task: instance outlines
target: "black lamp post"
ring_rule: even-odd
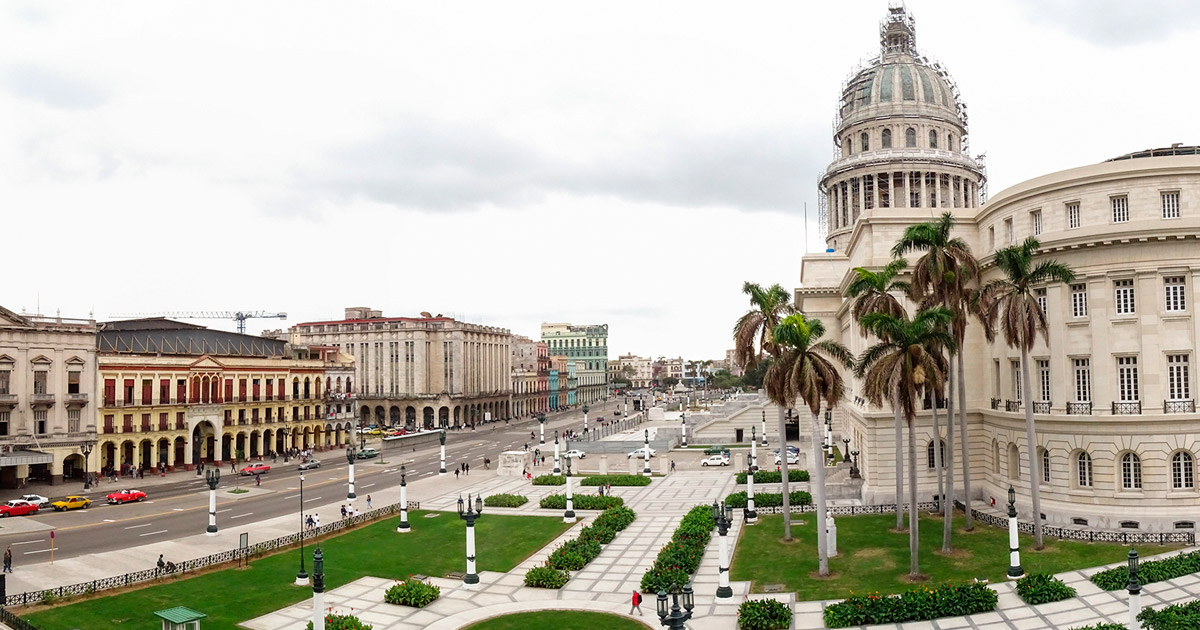
[[[352,501],[356,499],[355,488],[355,468],[356,454],[352,446],[348,446],[345,453],[346,458],[348,462],[349,475],[348,480],[348,489],[347,500]]]
[[[318,544],[313,554],[313,565],[314,569],[312,578],[313,590],[312,621],[312,627],[316,630],[324,630],[324,615],[325,611],[324,602],[324,589],[323,553],[321,548]]]
[[[752,454],[748,459],[747,464],[747,505],[744,512],[744,521],[748,524],[753,524],[757,522],[757,513],[755,509],[754,488],[754,476],[756,469],[754,457]]]
[[[401,498],[400,496],[401,514],[400,521],[397,528],[397,533],[407,533],[411,530],[409,522],[407,520],[407,501],[406,466],[402,464],[400,471],[401,475]]]
[[[467,572],[464,578],[464,584],[471,585],[480,583],[476,570],[475,539],[474,523],[482,514],[483,501],[479,495],[475,497],[473,506],[470,493],[465,503],[460,495],[457,504],[457,509],[460,516],[466,523],[466,548]]]
[[[716,598],[731,598],[733,593],[729,583],[729,554],[727,534],[732,521],[732,507],[714,501],[712,508],[712,515],[720,537],[719,578],[719,584],[716,594]]]
[[[659,590],[657,596],[657,613],[663,626],[672,630],[685,630],[685,624],[691,618],[694,605],[694,595],[690,582],[680,589],[677,585],[672,585],[669,590],[672,597],[672,604],[668,606],[667,591]]]
[[[210,490],[209,503],[209,524],[206,531],[206,535],[213,536],[217,535],[218,531],[216,523],[216,498],[215,491],[219,482],[220,476],[220,470],[215,468],[206,471],[206,482]]]
[[[845,437],[840,440],[844,443],[843,454],[843,463],[851,463],[851,458],[849,450],[849,446],[850,438]]]
[[[572,473],[571,466],[571,458],[569,454],[569,439],[566,443],[568,453],[565,459],[566,470],[565,474],[566,490],[566,502],[563,520],[564,523],[572,523],[576,522],[576,516],[573,510],[573,498],[571,482]]]
[[[303,511],[303,487],[305,478],[302,472],[299,478],[300,488],[300,567],[296,577],[295,585],[301,586],[309,584],[309,577],[305,569],[304,558],[304,547],[305,527]]]
[[[553,474],[557,475],[561,474],[560,459],[560,444],[558,431],[555,431],[554,450],[554,465]]]
[[[95,446],[95,442],[88,441],[79,445],[79,449],[84,459],[84,474],[85,480],[84,489],[86,490],[92,487],[90,474],[89,471],[89,457]]]
[[[861,452],[856,449],[850,452],[853,458],[850,473],[850,477],[856,479],[861,478],[860,471],[858,467],[858,457]]]
[[[1137,618],[1141,611],[1140,597],[1141,587],[1139,576],[1139,557],[1137,551],[1131,548],[1127,556],[1129,580],[1126,587],[1129,594],[1129,621],[1127,626],[1132,629],[1141,627],[1140,621]]]
[[[761,437],[761,446],[767,446],[767,428],[766,423],[765,408],[762,412],[761,423],[761,428],[762,432]],[[782,440],[786,443],[786,439]]]

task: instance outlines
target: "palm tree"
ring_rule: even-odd
[[[827,410],[832,410],[844,397],[844,382],[834,361],[847,368],[853,366],[853,357],[846,347],[836,341],[820,339],[826,332],[821,320],[806,318],[803,313],[788,315],[774,330],[772,339],[778,354],[765,379],[773,385],[769,391],[783,395],[774,402],[788,407],[798,399],[803,400],[810,410],[814,436],[819,435],[823,427],[819,415],[823,399]],[[815,438],[812,442],[814,460],[812,484],[817,511],[816,522],[818,537],[819,574],[826,577],[829,573],[827,537],[822,535],[827,515],[821,445]],[[786,452],[780,458],[786,460]]]
[[[978,274],[978,264],[972,255],[969,245],[963,239],[952,237],[953,215],[946,211],[939,219],[909,226],[892,250],[893,255],[900,256],[913,251],[926,252],[913,266],[912,297],[924,306],[940,305],[949,308],[955,316],[952,331],[957,348],[963,347],[967,317],[965,303],[969,291],[967,286]],[[963,356],[955,352],[958,366],[957,380],[953,369],[948,372],[947,413],[947,441],[949,445],[946,466],[947,475],[944,505],[943,552],[951,551],[954,487],[954,396],[957,382],[964,497],[967,530],[972,529],[971,499],[966,421]],[[935,393],[933,409],[935,441],[935,459],[940,460],[941,449]],[[939,479],[939,493],[942,473],[940,461],[935,461]]]
[[[912,319],[880,313],[866,313],[861,323],[880,339],[860,356],[855,368],[856,375],[864,379],[864,395],[873,405],[881,405],[886,398],[902,415],[908,427],[910,575],[919,576],[918,549],[918,520],[916,474],[916,447],[913,424],[921,391],[926,387],[939,388],[944,381],[944,371],[937,353],[954,347],[954,339],[947,329],[953,319],[950,311],[942,306],[916,312]]]
[[[907,316],[907,311],[893,292],[908,293],[911,289],[909,283],[896,280],[896,276],[907,267],[907,261],[901,257],[890,262],[880,271],[874,272],[862,267],[854,268],[855,278],[847,289],[847,296],[854,299],[851,315],[858,321],[868,312],[880,312],[898,317]],[[897,455],[895,463],[896,529],[903,529],[903,510],[901,498],[903,494],[903,459]],[[898,455],[902,450],[903,419],[898,408],[894,408],[895,438],[895,451]],[[865,337],[870,336],[867,328],[860,326],[860,332]]]
[[[776,355],[771,333],[784,317],[795,311],[790,302],[790,293],[777,283],[765,289],[756,283],[745,282],[742,291],[750,297],[751,309],[736,321],[733,331],[736,361],[750,372],[762,359],[764,353]],[[783,540],[792,541],[787,457],[786,422],[783,406],[778,406],[778,414],[781,461],[780,465],[784,532]],[[768,389],[768,397],[773,401],[772,392]]]
[[[1007,345],[1021,350],[1022,391],[1027,431],[1027,451],[1036,549],[1041,550],[1043,546],[1040,500],[1040,461],[1037,454],[1029,360],[1029,351],[1033,348],[1038,332],[1049,343],[1046,318],[1034,294],[1034,288],[1052,282],[1068,283],[1074,280],[1074,273],[1068,266],[1055,260],[1044,260],[1034,265],[1033,255],[1041,245],[1035,237],[1029,237],[1023,243],[999,250],[995,256],[996,264],[1005,275],[981,287],[979,299],[986,327],[989,332],[994,330],[998,318]]]

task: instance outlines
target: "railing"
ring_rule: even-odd
[[[175,574],[186,574],[203,568],[246,558],[250,559],[274,550],[298,544],[302,536],[306,541],[360,524],[373,521],[401,511],[398,502],[359,515],[334,521],[313,530],[298,532],[252,545],[246,548],[231,549],[195,559],[175,563]],[[51,599],[92,593],[136,584],[168,576],[168,572],[154,568],[111,577],[35,591],[30,591],[8,596],[3,601],[3,607],[41,604],[49,595]],[[14,626],[0,614],[0,618],[12,628],[37,630],[34,625]],[[419,502],[408,501],[407,510],[420,510]]]
[[[945,409],[947,405],[947,400],[944,398],[939,398],[937,401],[937,409]],[[930,410],[932,406],[931,400],[926,399],[923,402],[922,410]]]
[[[0,619],[5,625],[13,630],[40,630],[40,628],[25,620],[19,617],[13,613],[3,608],[0,608]]]
[[[1138,415],[1142,414],[1141,401],[1134,401],[1120,402],[1114,401],[1111,405],[1111,413],[1114,415]]]
[[[894,513],[896,509],[896,504],[891,504],[836,506],[827,506],[827,513],[831,516],[841,516]],[[791,505],[789,512],[794,513],[810,513],[816,511],[816,506],[811,504],[801,506]],[[757,514],[780,514],[784,512],[782,506],[756,508]],[[938,504],[934,502],[917,502],[918,511],[932,511],[938,509]],[[908,504],[904,503],[902,507],[906,510]]]
[[[1164,413],[1193,413],[1196,411],[1195,400],[1168,400],[1164,401]]]
[[[1068,402],[1066,408],[1068,415],[1091,415],[1093,411],[1093,403],[1089,401],[1087,402]]]
[[[53,404],[55,401],[55,394],[49,393],[33,393],[30,400],[32,404]]]
[[[65,399],[66,403],[71,404],[87,404],[90,396],[86,393],[67,393]]]
[[[1034,413],[1047,414],[1051,413],[1051,409],[1052,403],[1049,401],[1036,401],[1032,403],[1033,405],[1033,409]]]
[[[997,398],[990,398],[990,408],[993,410],[998,410],[1001,400]]]
[[[1044,535],[1060,539],[1093,542],[1109,542],[1125,544],[1186,544],[1190,546],[1195,545],[1195,532],[1176,531],[1159,533],[1122,531],[1118,532],[1089,529],[1075,529],[1062,527],[1043,525],[1042,530]],[[999,528],[1008,528],[1008,518],[972,509],[972,514],[975,519]],[[1033,534],[1033,522],[1017,521],[1018,531],[1022,533]],[[962,511],[964,507],[961,502],[955,501],[956,510]]]
[[[17,401],[17,395],[12,393],[0,393],[0,404],[15,404]]]
[[[1005,410],[1008,412],[1016,412],[1020,411],[1021,405],[1021,401],[1017,400],[1005,400]]]

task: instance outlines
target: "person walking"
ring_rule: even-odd
[[[8,546],[4,554],[3,561],[3,572],[12,573],[12,553],[11,546]]]
[[[470,468],[469,463],[464,463],[464,468],[465,474],[469,476],[469,470]]]
[[[367,495],[366,499],[366,503],[368,507],[369,510],[372,509],[371,495]]]
[[[166,565],[163,554],[160,554],[159,558],[158,558],[156,566],[157,566],[157,570],[160,574],[165,569]]]
[[[459,477],[460,473],[460,469],[458,468],[456,468],[454,472],[454,473],[456,477],[456,481]]]
[[[670,460],[670,472],[674,473],[676,464],[674,460]]]
[[[642,599],[640,592],[636,590],[634,590],[632,595],[630,615],[636,610],[640,616],[644,616],[640,608],[640,606]]]
[[[314,528],[319,529],[321,526],[320,521],[319,514],[315,514],[314,517]]]

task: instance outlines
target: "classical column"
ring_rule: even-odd
[[[911,190],[911,177],[909,171],[902,171],[902,175],[904,187],[904,202],[903,206],[898,206],[904,208],[911,208],[912,199]]]

